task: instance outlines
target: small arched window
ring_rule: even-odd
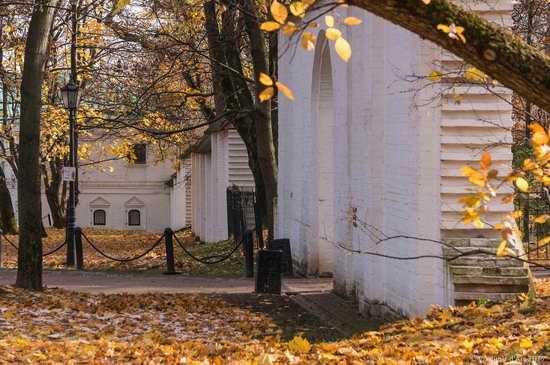
[[[131,226],[140,226],[141,224],[141,218],[140,216],[141,214],[139,210],[133,209],[128,212],[128,225]]]
[[[105,226],[106,224],[106,214],[105,210],[100,209],[93,211],[93,225],[96,226]]]

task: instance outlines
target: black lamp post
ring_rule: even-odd
[[[76,191],[75,187],[76,171],[76,153],[75,126],[76,112],[80,102],[80,93],[78,85],[71,79],[67,85],[61,89],[61,94],[63,102],[65,108],[69,110],[70,136],[69,167],[75,172],[73,177],[69,178],[69,198],[67,214],[67,248],[66,267],[75,266],[75,239],[76,217]]]

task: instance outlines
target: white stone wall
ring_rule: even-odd
[[[171,221],[170,227],[175,231],[182,229],[191,224],[191,162],[189,158],[185,160],[181,161],[181,165],[174,178],[172,187],[170,191]]]
[[[192,153],[191,161],[192,191],[192,219],[192,229],[203,241],[213,242],[228,239],[226,189],[234,184],[243,187],[254,187],[254,181],[248,163],[245,145],[235,129],[229,126],[220,131],[210,133],[211,150],[206,154]]]
[[[427,75],[438,67],[439,49],[409,32],[359,9],[349,8],[340,11],[340,18],[350,15],[363,19],[363,25],[346,29],[344,36],[352,43],[353,55],[348,65],[336,55],[330,40],[328,49],[323,34],[319,34],[315,52],[284,52],[279,65],[279,79],[293,90],[296,101],[280,98],[279,131],[279,186],[277,220],[277,236],[290,238],[295,262],[308,274],[333,273],[336,291],[357,296],[361,304],[373,311],[392,310],[407,316],[424,314],[431,304],[452,304],[452,287],[445,263],[440,259],[398,260],[375,255],[402,257],[443,254],[441,245],[402,237],[410,236],[437,240],[457,232],[448,229],[447,218],[459,222],[456,205],[452,218],[444,207],[449,201],[456,202],[459,196],[446,195],[450,189],[465,189],[467,183],[464,178],[453,177],[454,185],[445,178],[449,172],[457,176],[460,166],[480,158],[460,136],[472,138],[479,132],[458,115],[465,130],[448,130],[446,109],[467,110],[469,121],[477,111],[494,108],[495,99],[464,96],[461,106],[452,106],[444,97],[442,107],[438,102],[428,103],[441,88],[427,85],[425,80],[405,81],[406,75]],[[485,129],[483,145],[507,138],[505,129]],[[497,147],[497,161],[510,161],[509,146]],[[500,113],[492,116],[509,121],[509,113],[503,105],[498,105]],[[490,234],[462,226],[459,234]],[[447,164],[448,155],[456,152],[456,163]],[[357,217],[356,228],[349,218],[355,208]],[[393,236],[401,237],[376,244],[381,239]],[[281,50],[286,49],[286,42],[280,41]],[[371,254],[352,254],[352,250]]]

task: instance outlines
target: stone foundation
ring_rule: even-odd
[[[473,238],[461,238],[459,239],[445,239],[444,242],[451,247],[444,247],[444,256],[450,258],[459,254],[453,247],[463,252],[470,252],[481,250],[487,253],[478,253],[458,258],[448,262],[454,287],[453,296],[455,305],[462,305],[481,299],[500,301],[511,299],[518,293],[526,293],[529,288],[529,269],[527,265],[512,258],[496,258],[496,251],[501,241],[497,239]]]

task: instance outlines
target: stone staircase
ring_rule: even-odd
[[[455,305],[464,305],[479,299],[486,299],[496,301],[501,301],[514,298],[516,294],[528,292],[530,279],[528,267],[520,261],[510,258],[496,258],[496,251],[501,241],[497,239],[475,238],[461,238],[457,239],[445,239],[444,242],[451,247],[444,247],[444,257],[451,258],[459,253],[453,247],[463,252],[470,252],[482,250],[488,254],[478,253],[458,258],[448,262],[454,286],[454,299]]]

